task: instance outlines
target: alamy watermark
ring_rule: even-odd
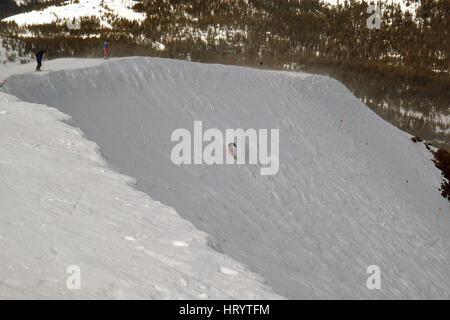
[[[56,24],[61,26],[66,25],[67,29],[72,30],[80,30],[81,28],[81,19],[77,17],[72,17],[74,18],[66,18]]]
[[[71,265],[67,267],[66,272],[71,275],[67,278],[66,282],[66,285],[69,290],[80,290],[81,288],[81,268],[77,265]]]
[[[377,290],[381,289],[381,270],[379,266],[375,265],[371,265],[367,267],[367,274],[371,274],[368,278],[366,282],[366,285],[369,290],[372,290],[377,289]]]
[[[367,13],[371,14],[367,20],[366,19],[366,24],[369,29],[381,29],[381,20],[382,14],[381,9],[379,6],[375,5],[369,5],[367,9]]]
[[[210,128],[203,132],[203,126],[202,121],[194,121],[194,126],[193,139],[190,131],[186,129],[180,128],[173,131],[171,137],[171,142],[179,142],[172,148],[171,155],[171,159],[173,163],[177,165],[188,164],[205,164],[209,165],[218,164],[245,164],[260,165],[260,175],[276,175],[279,169],[279,129],[270,129],[270,151],[268,142],[269,138],[269,129],[225,129],[225,135],[218,129]],[[203,148],[203,141],[209,143]],[[193,143],[193,154],[192,151],[192,141]]]

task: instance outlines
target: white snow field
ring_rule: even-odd
[[[125,58],[106,61],[88,60],[89,68],[56,71],[64,65],[81,67],[83,59],[65,59],[48,62],[43,66],[55,72],[20,74],[29,64],[12,71],[4,90],[11,95],[1,94],[0,128],[1,216],[0,235],[0,296],[5,297],[148,297],[220,297],[274,297],[253,273],[260,275],[277,294],[287,298],[398,299],[450,299],[450,204],[439,194],[440,176],[423,144],[414,144],[408,135],[381,119],[337,81],[325,76],[203,64],[156,58]],[[173,129],[184,128],[192,132],[195,120],[203,121],[203,129],[280,129],[280,170],[275,176],[262,176],[256,165],[174,165],[170,157],[175,143],[170,140]],[[64,289],[65,267],[70,264],[80,264],[85,286],[79,293]],[[381,271],[381,290],[369,290],[366,285],[369,265],[378,265]],[[115,171],[136,179],[135,187],[176,211],[156,202],[127,185],[131,180]],[[53,109],[30,103],[49,105],[70,116],[69,125],[58,121],[64,115]],[[84,137],[98,144],[103,161],[93,144]],[[177,214],[208,235],[201,234]],[[205,248],[206,243],[218,253]]]
[[[124,18],[140,22],[145,19],[145,14],[133,11],[131,7],[136,3],[132,0],[79,0],[78,2],[66,1],[61,5],[55,5],[47,7],[41,10],[35,10],[19,14],[4,19],[2,20],[10,22],[12,21],[16,22],[19,26],[29,25],[31,21],[35,25],[55,23],[58,20],[70,19],[82,17],[98,17],[103,27],[111,28],[109,15],[116,15],[120,18]]]

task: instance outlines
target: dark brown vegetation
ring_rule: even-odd
[[[450,153],[442,149],[440,149],[436,152],[434,152],[435,160],[434,158],[434,163],[435,163],[437,168],[438,168],[442,171],[443,179],[440,190],[442,195],[450,201]]]

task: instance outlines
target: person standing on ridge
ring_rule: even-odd
[[[104,59],[107,59],[108,57],[108,49],[110,45],[109,39],[108,41],[107,39],[104,43]]]
[[[43,50],[38,51],[36,54],[36,58],[37,64],[36,71],[41,71],[42,62],[44,54],[45,54],[45,50],[41,49]]]
[[[228,148],[229,152],[233,157],[233,158],[237,159],[237,146],[236,142],[232,142],[228,144]]]

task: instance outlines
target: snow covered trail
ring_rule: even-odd
[[[70,123],[82,130],[89,139],[96,142],[108,164],[120,172],[136,179],[137,188],[171,207],[213,238],[211,246],[239,261],[263,277],[277,293],[290,298],[450,298],[450,204],[439,195],[440,173],[430,160],[431,155],[422,144],[414,144],[408,135],[384,121],[358,100],[340,83],[327,77],[296,73],[254,70],[246,68],[202,64],[155,58],[128,58],[113,60],[91,68],[58,71],[45,74],[12,75],[5,90],[25,101],[50,105],[71,116]],[[280,170],[276,176],[261,176],[257,167],[250,165],[213,166],[199,165],[175,166],[169,157],[174,144],[170,140],[173,130],[179,128],[192,130],[195,119],[203,121],[204,131],[208,128],[280,129]],[[368,265],[378,265],[382,273],[382,290],[369,290],[366,286]],[[142,226],[140,233],[145,234],[147,226]]]
[[[182,218],[172,209],[134,189],[132,179],[111,170],[99,154],[97,145],[87,140],[81,131],[67,124],[68,116],[52,108],[36,104],[25,103],[12,96],[0,92],[0,299],[227,299],[278,299],[271,289],[263,284],[264,280],[230,258],[210,248],[209,237]],[[74,265],[79,266],[81,273],[81,290],[69,290],[66,285],[68,277],[67,268]]]
[[[46,60],[43,61],[42,71],[38,73],[35,71],[36,63],[34,59],[31,63],[19,64],[18,63],[12,64],[0,64],[0,79],[2,80],[7,78],[12,75],[23,74],[33,74],[36,76],[42,76],[46,74],[51,71],[69,70],[92,67],[100,65],[105,61],[102,59],[87,59],[65,58],[66,59]],[[112,58],[109,60],[113,60],[117,58]]]

